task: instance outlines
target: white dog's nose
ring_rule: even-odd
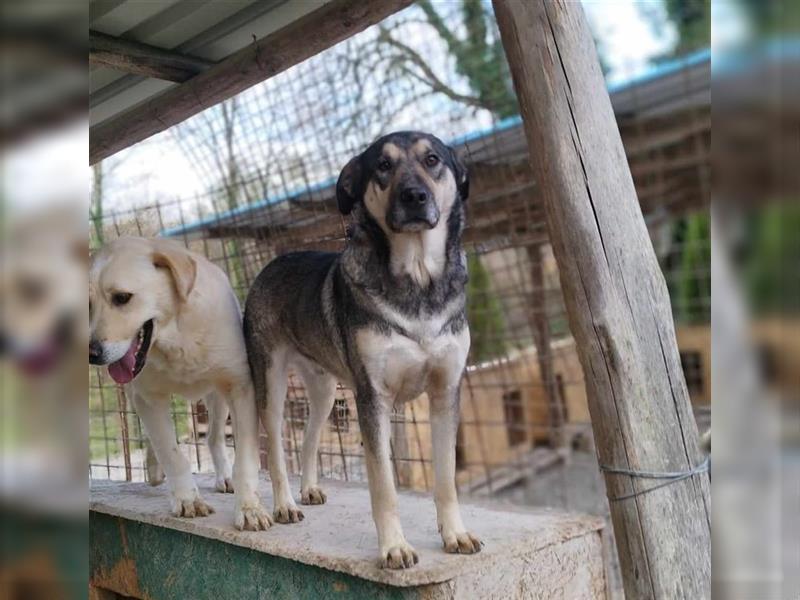
[[[100,342],[96,340],[91,340],[89,344],[89,360],[90,364],[97,365],[102,364],[102,359],[103,351],[102,346]]]

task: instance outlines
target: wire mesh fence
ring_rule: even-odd
[[[468,311],[472,344],[461,391],[462,404],[456,456],[460,491],[604,513],[605,500],[595,462],[583,372],[567,323],[557,268],[549,246],[542,197],[529,168],[529,155],[548,148],[528,148],[493,15],[487,6],[465,2],[432,5],[423,1],[327,51],[94,167],[92,246],[125,235],[172,237],[209,258],[226,272],[241,302],[259,270],[278,254],[303,249],[340,250],[346,242],[348,224],[336,208],[335,181],[342,166],[380,134],[399,129],[425,129],[454,146],[470,169],[471,189],[464,240],[469,264]],[[609,88],[642,208],[672,296],[679,342],[692,398],[701,413],[708,404],[710,264],[707,216],[710,132],[709,54],[701,51]],[[90,383],[91,478],[139,481],[147,479],[147,450],[142,428],[122,388],[116,387],[104,371],[92,368]],[[425,395],[395,409],[392,419],[392,458],[398,485],[426,491],[432,486],[430,424]],[[349,480],[366,478],[353,393],[341,385],[317,454],[320,476]],[[175,397],[172,413],[180,446],[198,472],[212,469],[206,446],[207,416],[202,403]],[[298,472],[308,406],[302,381],[292,374],[286,401],[284,439],[289,471]],[[234,441],[229,425],[227,442],[232,452]],[[581,505],[587,496],[595,506]]]

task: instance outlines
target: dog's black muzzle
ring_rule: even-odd
[[[394,195],[387,223],[392,230],[398,232],[419,231],[434,228],[438,223],[440,214],[432,193],[426,186],[420,183],[414,183],[399,186]]]

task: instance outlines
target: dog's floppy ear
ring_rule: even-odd
[[[348,162],[341,172],[336,185],[336,192],[338,208],[342,214],[347,215],[351,212],[354,205],[358,200],[358,195],[360,191],[361,168],[360,157],[355,157]]]
[[[466,201],[469,195],[469,174],[467,169],[453,148],[448,147],[451,157],[451,163],[453,167],[454,176],[459,194],[462,201]]]
[[[153,240],[154,252],[152,257],[153,265],[158,268],[165,268],[169,270],[179,297],[181,301],[185,302],[195,285],[197,270],[197,266],[195,260],[187,250],[178,244],[165,240]]]

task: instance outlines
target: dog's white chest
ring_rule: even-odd
[[[469,346],[469,330],[465,328],[457,334],[444,334],[415,340],[394,332],[388,335],[365,329],[358,332],[356,336],[359,352],[370,380],[376,392],[399,403],[412,400],[425,391],[432,373],[436,373],[448,380],[457,380],[463,370]]]
[[[192,399],[205,395],[213,386],[213,365],[204,346],[198,343],[174,344],[170,340],[161,342],[151,350],[146,366],[141,375],[141,380],[155,380],[159,386]]]

